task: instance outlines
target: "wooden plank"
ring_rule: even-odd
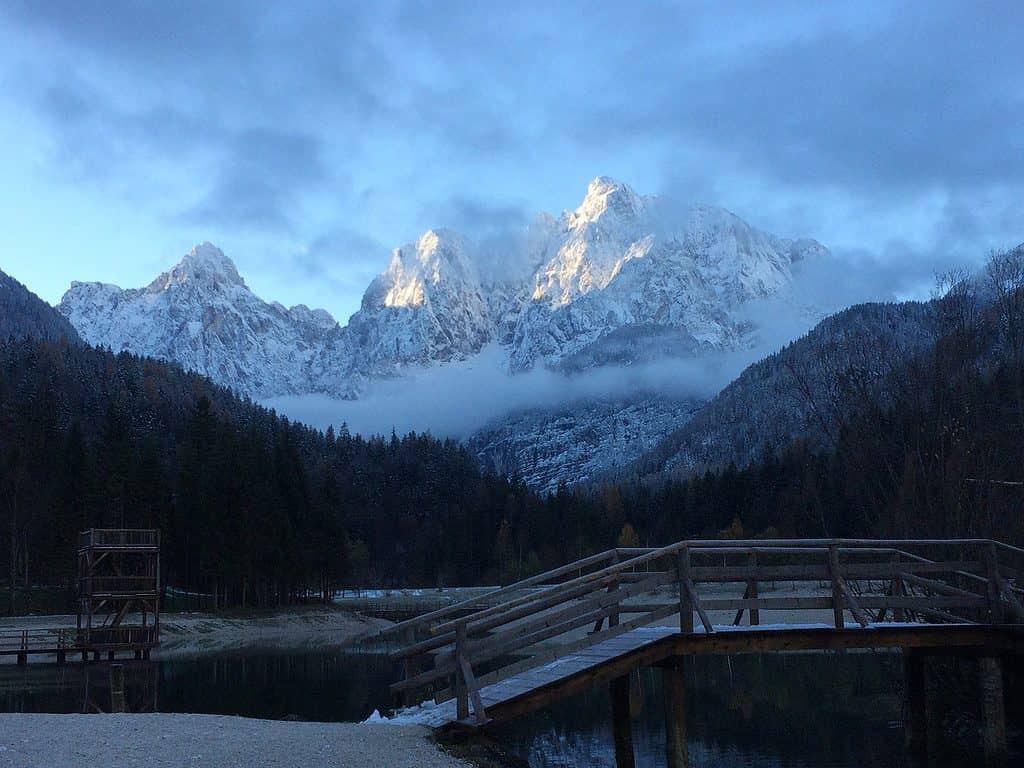
[[[698,614],[707,634],[712,634],[714,630],[713,626],[697,594],[694,586],[692,580],[688,579],[684,582],[684,586],[689,596],[689,600]]]
[[[685,633],[692,633],[694,628],[693,617],[693,605],[690,591],[683,585],[692,583],[690,556],[688,548],[683,548],[676,556],[676,562],[677,580],[679,592],[679,608],[680,630]]]
[[[472,667],[464,653],[457,652],[459,668],[462,675],[464,687],[466,688],[469,698],[472,702],[474,718],[476,724],[481,725],[487,722],[487,714],[481,698],[479,686],[473,673]],[[460,643],[457,648],[462,644]]]
[[[599,634],[586,637],[563,645],[557,648],[544,651],[491,672],[478,678],[482,686],[489,686],[527,671],[568,657],[584,649],[601,644],[658,620],[669,617],[676,612],[677,608],[674,604],[622,623],[616,627],[605,630]],[[451,698],[452,692],[449,688],[436,693],[435,701],[439,703]],[[661,636],[644,633],[647,637],[640,637],[637,641],[653,642],[660,640]],[[390,689],[395,690],[395,684]]]
[[[752,568],[747,565],[725,566],[692,566],[691,575],[695,583],[712,582],[744,582],[754,579],[764,582],[777,581],[825,581],[831,577],[826,565],[762,565]],[[978,561],[923,561],[896,564],[887,562],[871,563],[845,563],[843,568],[845,576],[850,579],[883,580],[904,573],[962,573],[980,572],[984,565]]]
[[[578,620],[581,616],[610,617],[619,612],[618,602],[627,598],[640,595],[662,585],[670,578],[670,574],[656,573],[646,580],[617,591],[604,593],[582,600],[577,604],[552,614],[543,615],[532,621],[526,622],[487,639],[469,645],[468,655],[476,663],[529,646],[539,641],[551,638],[582,625]],[[565,627],[561,631],[553,632],[557,627]],[[596,619],[589,618],[585,623],[590,623]]]
[[[736,612],[732,625],[737,627],[741,624],[742,617],[745,607],[741,605]],[[751,599],[750,588],[750,582],[748,582],[745,588],[742,600]]]
[[[839,549],[834,545],[829,547],[828,552],[828,568],[832,582],[832,605],[835,627],[838,629],[844,629],[844,616],[843,591],[840,585],[839,576]]]
[[[759,579],[755,576],[747,582],[747,589],[750,598],[758,598]],[[756,607],[749,610],[749,625],[759,625],[760,621],[759,611]],[[752,552],[749,556],[749,566],[756,572],[758,568],[757,552]]]
[[[901,574],[901,579],[906,582],[929,589],[940,594],[949,596],[953,595],[974,598],[984,598],[977,593],[955,587],[944,582],[919,576],[911,573]]]

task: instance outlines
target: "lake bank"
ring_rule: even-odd
[[[382,619],[371,618],[330,606],[304,606],[279,611],[242,613],[238,612],[212,613],[203,612],[165,613],[161,618],[161,645],[152,652],[153,659],[171,659],[210,654],[250,650],[284,650],[304,651],[344,647],[373,636],[391,623]],[[0,629],[28,629],[74,627],[77,623],[75,614],[9,617],[0,619]],[[0,657],[0,663],[16,663],[16,657]]]
[[[22,768],[53,768],[57,766],[88,765],[145,766],[149,768],[250,768],[257,765],[267,768],[304,768],[308,766],[406,768],[471,768],[471,764],[455,757],[431,741],[429,729],[412,726],[272,721],[229,716],[157,713],[96,716],[88,715],[0,714],[0,765]]]

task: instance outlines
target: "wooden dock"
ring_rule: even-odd
[[[391,688],[407,704],[418,703],[415,721],[450,730],[477,729],[522,715],[599,684],[611,686],[617,758],[620,767],[633,765],[628,705],[629,676],[641,667],[659,666],[665,678],[668,765],[672,768],[686,766],[684,668],[688,657],[699,654],[885,648],[902,650],[908,660],[908,697],[923,702],[923,677],[917,671],[922,654],[972,655],[982,659],[985,702],[993,701],[985,738],[995,764],[1007,748],[1002,713],[1000,657],[1024,650],[1024,589],[1020,588],[1024,551],[989,539],[895,541],[870,540],[683,541],[666,547],[610,550],[389,628],[385,634],[402,639],[393,657],[405,661],[405,677]],[[923,709],[907,729],[914,749],[922,749]]]

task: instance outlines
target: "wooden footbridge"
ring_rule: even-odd
[[[1024,650],[1024,550],[991,540],[817,540],[682,541],[662,548],[618,548],[595,555],[388,628],[383,634],[399,638],[401,645],[391,656],[404,660],[405,676],[391,687],[404,705],[418,703],[415,721],[450,730],[472,730],[522,715],[597,685],[610,684],[617,761],[620,768],[633,765],[629,704],[629,676],[643,666],[659,666],[664,678],[668,766],[687,766],[685,668],[687,658],[696,654],[849,649],[900,649],[905,653],[908,704],[907,743],[915,754],[924,750],[924,654],[972,655],[981,659],[986,751],[996,763],[1006,752],[1000,657]]]

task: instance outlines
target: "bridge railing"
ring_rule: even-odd
[[[984,539],[922,540],[692,540],[657,548],[621,548],[604,552],[391,627],[388,633],[401,635],[407,644],[391,655],[405,661],[406,678],[391,687],[407,701],[419,699],[425,691],[439,702],[456,698],[458,719],[468,719],[470,702],[477,722],[487,719],[478,691],[483,687],[644,626],[665,622],[677,614],[679,632],[713,634],[725,625],[760,625],[762,612],[782,612],[783,623],[870,629],[882,623],[1024,623],[1020,574],[1024,573],[1024,550]]]

